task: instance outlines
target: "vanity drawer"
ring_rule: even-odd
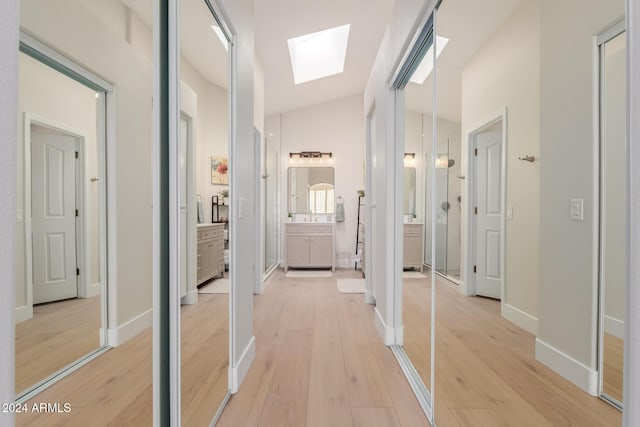
[[[287,234],[332,234],[332,226],[327,224],[312,224],[306,225],[288,224],[286,230],[287,228]]]
[[[422,228],[423,228],[422,224],[405,224],[404,227],[404,233],[407,234],[422,234]]]
[[[214,225],[207,227],[202,227],[198,230],[197,235],[197,240],[206,240],[218,237],[222,237],[224,233],[224,225],[220,224],[221,225]]]

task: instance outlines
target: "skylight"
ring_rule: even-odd
[[[219,26],[211,25],[211,27],[220,41],[224,47],[227,52],[228,50],[228,41],[225,35],[222,30]]]
[[[343,73],[350,24],[345,25],[290,39],[287,41],[289,49],[295,85],[337,74]]]
[[[433,69],[433,43],[429,48],[427,52],[422,61],[415,71],[410,80],[411,82],[422,85],[426,80],[432,71]],[[450,39],[440,36],[436,36],[436,59],[438,58],[446,46]]]

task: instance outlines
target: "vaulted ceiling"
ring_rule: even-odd
[[[255,0],[255,22],[256,53],[264,68],[265,80],[265,112],[267,116],[300,108],[363,92],[365,87],[384,33],[390,19],[394,4],[394,0]],[[351,24],[345,64],[343,73],[300,84],[295,86],[287,43],[288,39],[342,25]]]

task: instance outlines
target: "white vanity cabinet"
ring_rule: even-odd
[[[212,224],[198,225],[197,236],[197,283],[198,285],[218,275],[224,273],[224,224],[220,223]]]
[[[423,264],[423,224],[409,223],[404,225],[404,242],[403,269],[413,268],[418,269],[422,272]]]
[[[331,223],[285,223],[285,245],[284,268],[287,272],[289,267],[330,267],[335,272],[335,252],[334,248],[335,234],[335,224]]]

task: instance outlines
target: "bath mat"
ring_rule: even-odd
[[[211,282],[205,286],[199,289],[198,293],[203,294],[229,294],[229,279],[225,278],[220,278],[222,279],[217,279]]]
[[[331,270],[289,270],[285,275],[285,277],[290,278],[313,278],[332,277],[332,273]]]
[[[337,286],[340,293],[352,294],[353,293],[365,293],[365,279],[337,279]]]
[[[416,271],[404,271],[403,274],[403,279],[419,279],[426,278],[427,276],[420,272]]]

